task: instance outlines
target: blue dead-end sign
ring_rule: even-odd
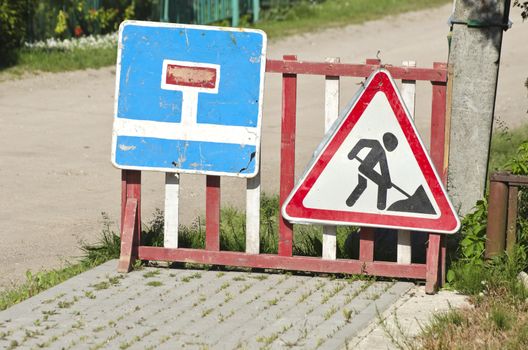
[[[116,81],[116,103],[113,130],[112,153],[112,164],[121,169],[146,170],[246,177],[252,177],[258,173],[264,74],[265,70],[266,34],[259,30],[133,21],[126,21],[120,26]]]

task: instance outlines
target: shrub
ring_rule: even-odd
[[[22,45],[26,32],[26,24],[28,12],[28,2],[17,0],[0,0],[0,66],[4,66],[13,63],[16,59],[16,49]]]

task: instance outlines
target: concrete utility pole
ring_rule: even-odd
[[[510,0],[455,0],[455,6],[452,18],[452,35],[449,58],[449,62],[452,68],[452,97],[448,180],[449,192],[454,205],[461,215],[468,213],[479,199],[483,196],[486,184],[487,169],[492,128],[503,30],[507,29]]]

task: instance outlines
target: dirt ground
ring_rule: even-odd
[[[55,267],[79,255],[79,240],[94,241],[101,229],[101,212],[107,212],[113,220],[118,220],[120,201],[120,171],[110,165],[110,145],[113,113],[115,68],[54,74],[43,74],[0,83],[0,192],[3,198],[0,203],[1,245],[3,253],[0,257],[0,286],[19,280],[27,269],[36,270]],[[384,63],[399,64],[405,60],[416,60],[419,66],[431,67],[434,61],[445,62],[447,58],[447,22],[452,6],[447,5],[430,11],[409,13],[363,24],[291,37],[269,43],[268,58],[279,58],[284,54],[297,54],[301,60],[320,61],[328,57],[340,57],[342,62],[359,63],[378,54]],[[510,128],[527,122],[528,99],[523,84],[528,73],[524,65],[528,56],[528,46],[525,42],[528,23],[522,23],[518,12],[512,12],[511,16],[515,23],[512,29],[505,33],[496,112],[502,123]],[[323,78],[300,77],[298,93],[298,129],[296,169],[298,175],[310,159],[323,134]],[[265,88],[262,148],[263,190],[268,193],[278,192],[281,93],[280,76],[268,74]],[[205,180],[203,176],[183,176],[180,218],[187,224],[203,212]],[[149,220],[154,209],[163,207],[163,193],[164,175],[160,173],[143,173],[143,219]],[[416,124],[426,143],[431,88],[428,84],[418,84]],[[243,205],[245,184],[243,180],[223,178],[222,204]],[[356,91],[358,80],[343,79],[341,105],[346,104]]]

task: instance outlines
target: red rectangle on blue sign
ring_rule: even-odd
[[[214,89],[216,85],[217,71],[215,68],[204,67],[186,66],[174,64],[168,64],[166,71],[166,84],[182,86],[206,88]]]

